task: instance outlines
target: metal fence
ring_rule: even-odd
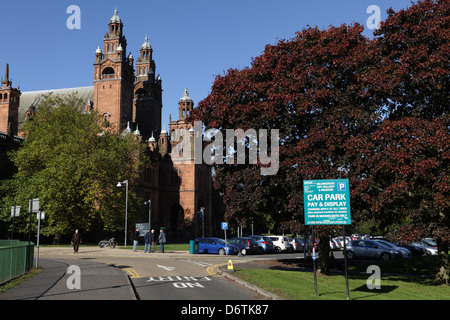
[[[25,242],[17,240],[0,240],[0,285],[23,274],[27,272],[32,268],[34,261],[34,243],[30,243],[30,247],[28,243],[29,242]]]

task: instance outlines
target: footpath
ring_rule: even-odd
[[[39,248],[39,256],[38,265],[42,270],[35,276],[8,290],[0,295],[0,300],[135,300],[136,298],[132,284],[128,276],[123,270],[112,265],[94,261],[93,257],[110,256],[126,257],[145,256],[143,252],[115,248],[115,249],[92,247],[81,247],[79,254],[74,254],[72,247],[44,247]],[[67,269],[72,265],[71,260],[83,271],[82,278],[82,290],[72,290],[77,284],[75,269]],[[177,251],[169,252],[163,253],[151,253],[155,256],[164,255],[164,257],[190,255],[187,251]]]
[[[136,300],[135,292],[132,281],[124,270],[116,266],[96,261],[96,257],[156,257],[190,259],[192,255],[187,251],[170,251],[149,253],[145,253],[141,250],[134,252],[132,250],[91,247],[81,247],[79,254],[74,254],[72,247],[44,247],[39,248],[39,258],[38,263],[41,270],[38,274],[1,294],[0,300],[116,300]],[[228,278],[263,294],[268,298],[276,300],[278,297],[265,292],[231,275],[222,268],[218,267],[214,271]],[[70,269],[72,265],[76,265],[83,272],[80,278],[82,290],[73,290],[77,283],[76,276],[76,270]]]

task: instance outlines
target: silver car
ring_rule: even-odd
[[[387,246],[381,243],[371,240],[352,240],[347,245],[347,256],[349,259],[360,258],[380,258],[384,260],[389,260],[395,258],[402,258],[403,255],[401,251]]]

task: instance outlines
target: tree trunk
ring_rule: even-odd
[[[444,284],[449,285],[450,281],[449,282],[450,276],[450,264],[448,256],[448,246],[447,242],[440,238],[437,238],[438,261],[438,268],[437,273],[435,279],[435,283],[440,284]]]
[[[323,275],[329,275],[329,258],[330,246],[329,241],[330,241],[328,236],[324,236],[319,238],[319,255],[318,266],[319,272]]]

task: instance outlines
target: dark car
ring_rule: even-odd
[[[194,240],[199,243],[199,253],[210,254],[217,254],[222,255],[229,254],[227,255],[236,254],[236,256],[239,252],[239,248],[235,245],[227,244],[223,239],[211,237],[205,238],[198,238]]]
[[[250,237],[254,239],[257,241],[259,249],[258,252],[259,253],[261,254],[269,252],[273,252],[275,249],[273,242],[269,237],[258,235],[254,235]]]
[[[387,246],[379,242],[372,240],[351,240],[347,245],[347,256],[349,259],[360,258],[380,258],[384,260],[389,260],[395,258],[402,258],[403,256],[400,250],[393,248]]]
[[[420,256],[425,255],[427,254],[427,250],[421,247],[411,244],[404,244],[400,245],[400,246],[405,248],[409,250],[413,256]]]
[[[229,240],[228,241],[229,244],[234,245],[238,247],[242,255],[251,254],[257,254],[258,252],[258,244],[255,239],[254,239],[250,237],[237,237]]]

